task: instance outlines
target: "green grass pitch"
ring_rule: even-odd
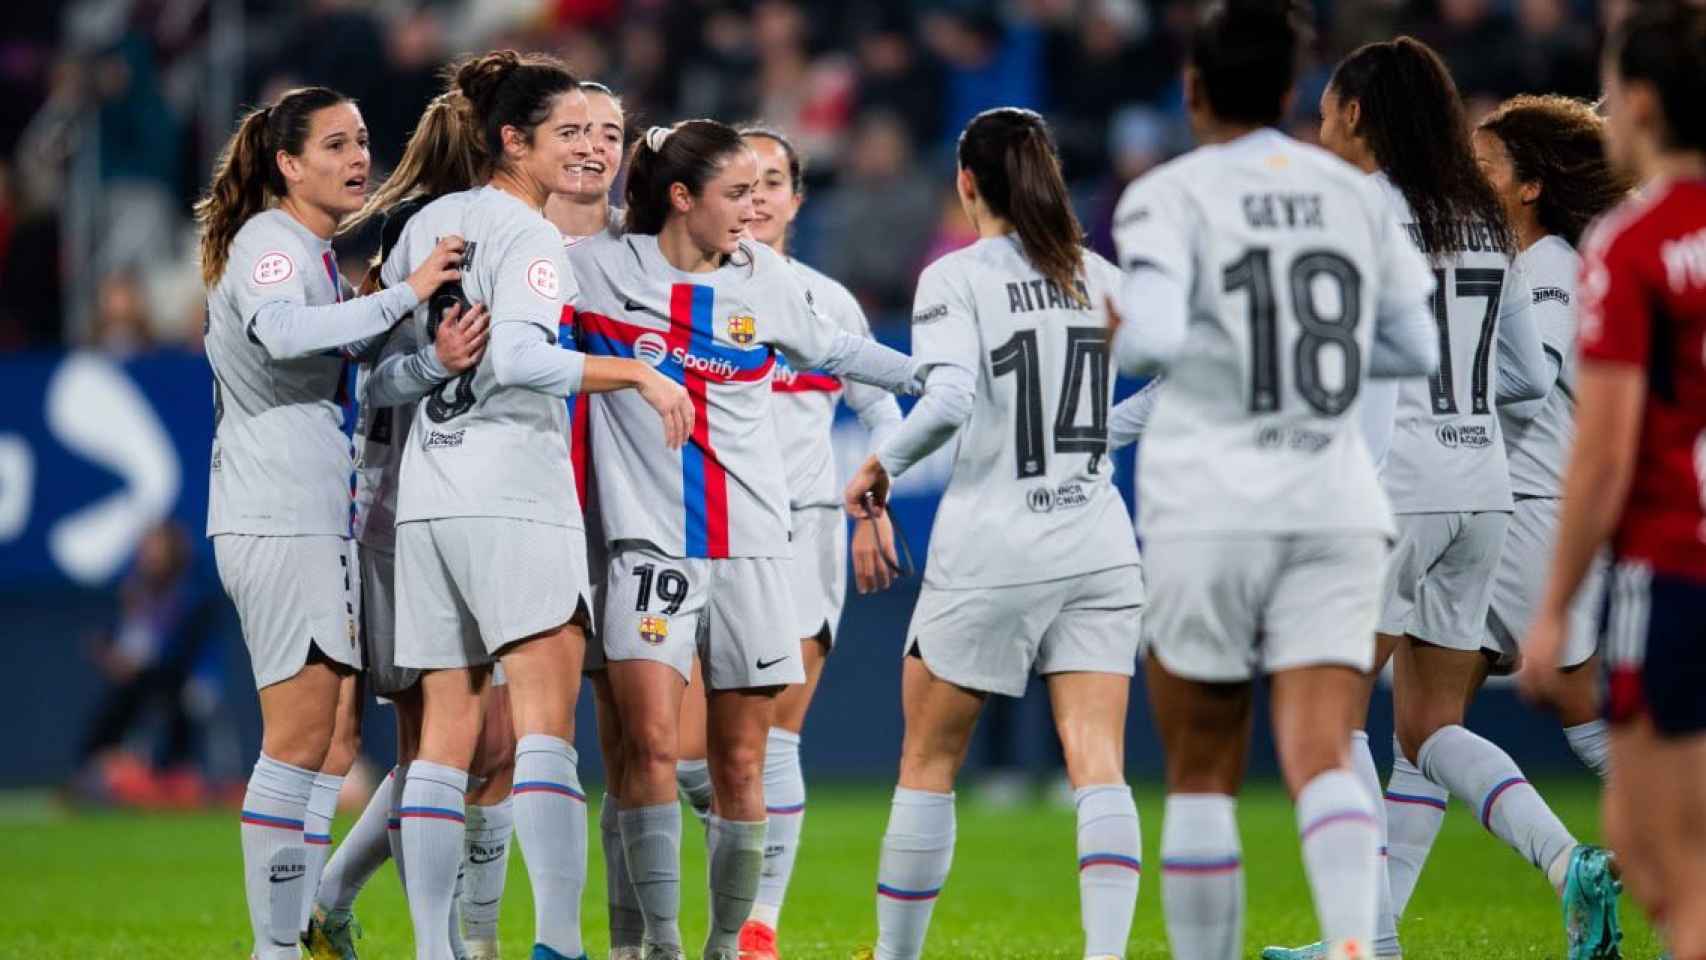
[[[7,803],[0,796],[0,957],[22,960],[241,960],[250,946],[241,884],[236,814],[64,816],[40,804]],[[961,799],[956,857],[926,945],[926,958],[1077,958],[1080,946],[1072,814],[1047,805],[1000,811],[982,808],[966,795]],[[1562,957],[1560,912],[1544,879],[1454,803],[1401,932],[1408,957],[1461,959]],[[874,938],[874,882],[879,843],[887,814],[886,791],[877,787],[822,787],[813,790],[797,872],[783,919],[781,949],[786,960],[842,959]],[[1246,955],[1253,957],[1263,944],[1313,940],[1315,921],[1300,865],[1293,814],[1282,791],[1264,783],[1248,790],[1240,806],[1247,886]],[[1157,865],[1162,806],[1159,789],[1147,784],[1138,789],[1145,867],[1129,957],[1167,958]],[[412,959],[407,916],[395,875],[387,865],[356,904],[366,935],[358,944],[364,960]],[[513,857],[501,931],[506,958],[526,960],[533,910],[524,864]],[[1541,789],[1578,836],[1597,837],[1597,789],[1584,779],[1542,782]],[[684,931],[691,946],[704,935],[704,844],[696,829],[684,839]],[[591,810],[590,879],[582,911],[589,955],[602,959],[607,945],[596,809]],[[1636,960],[1658,956],[1655,940],[1626,896],[1624,956]]]

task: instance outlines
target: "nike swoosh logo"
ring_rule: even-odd
[[[769,661],[761,659],[756,661],[756,665],[757,669],[762,670],[767,669],[788,659],[788,656],[782,656]]]
[[[482,857],[470,854],[468,858],[468,863],[475,865],[482,865],[492,863],[503,858],[503,853],[499,853]]]
[[[625,299],[624,304],[624,309],[629,312],[635,312],[639,311],[656,313],[658,311],[654,311],[644,305],[630,299]]]
[[[274,884],[285,883],[301,879],[305,874],[297,874],[295,875],[281,877],[277,875],[269,875],[269,881]]]

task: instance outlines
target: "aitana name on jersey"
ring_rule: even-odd
[[[660,366],[666,358],[673,361],[686,369],[713,377],[725,379],[733,378],[739,371],[734,364],[725,359],[714,357],[705,357],[695,354],[680,346],[670,348],[662,335],[652,332],[640,334],[635,340],[634,349],[636,357],[655,367]]]

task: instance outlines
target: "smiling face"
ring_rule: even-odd
[[[618,101],[610,94],[594,90],[586,90],[583,95],[588,105],[587,135],[590,152],[582,164],[581,173],[571,194],[579,200],[595,200],[608,196],[622,163],[625,126],[625,119]]]
[[[579,190],[585,177],[584,164],[592,154],[589,132],[591,117],[587,97],[577,89],[555,96],[544,121],[529,131],[507,126],[503,128],[505,164],[523,179],[539,185],[547,193],[571,194]]]
[[[360,210],[364,202],[371,163],[368,133],[358,109],[353,102],[341,102],[316,111],[310,116],[308,133],[299,156],[280,150],[275,158],[285,179],[289,196],[297,202],[325,211],[336,220]]]
[[[803,194],[795,192],[787,149],[770,136],[749,136],[744,139],[756,158],[758,182],[753,194],[754,217],[750,229],[754,238],[760,242],[779,249],[804,200]]]
[[[682,182],[670,185],[671,203],[675,213],[683,219],[686,232],[696,246],[704,252],[725,255],[733,254],[754,220],[754,194],[759,178],[759,162],[752,148],[741,148],[726,156],[714,176],[707,181],[698,195],[694,196]]]

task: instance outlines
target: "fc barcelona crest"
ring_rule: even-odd
[[[669,631],[669,622],[666,617],[650,615],[642,615],[639,621],[639,634],[642,640],[651,645],[659,645],[667,639]]]
[[[743,346],[750,345],[756,338],[756,327],[754,317],[747,315],[732,315],[728,321],[728,334],[734,342]]]

